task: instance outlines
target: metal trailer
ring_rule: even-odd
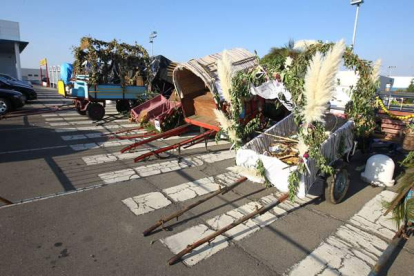
[[[353,131],[354,125],[353,121],[349,121],[331,114],[326,114],[326,129],[332,132],[321,146],[321,150],[323,155],[335,169],[334,175],[328,176],[321,174],[314,160],[310,158],[305,161],[307,170],[302,176],[299,184],[298,197],[302,197],[308,194],[319,195],[325,193],[326,198],[332,203],[337,204],[343,200],[349,187],[349,174],[346,167],[356,148]],[[265,169],[266,178],[281,192],[289,192],[289,184],[288,179],[291,172],[298,167],[294,166],[285,163],[269,153],[269,148],[275,139],[273,136],[289,137],[296,134],[298,129],[295,123],[293,113],[246,144],[237,152],[236,160],[237,166],[250,167],[255,167],[258,160],[261,160]]]
[[[147,89],[147,86],[129,86],[121,87],[121,85],[113,84],[106,84],[88,85],[88,77],[83,75],[79,75],[66,86],[61,79],[58,83],[58,93],[66,98],[74,99],[75,108],[79,114],[86,115],[93,120],[100,120],[104,117],[105,113],[106,100],[116,100],[116,108],[118,112],[128,111],[130,108],[130,101],[135,101],[139,98],[145,97]]]

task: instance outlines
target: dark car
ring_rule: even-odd
[[[9,75],[2,73],[0,73],[0,77],[6,78],[5,79],[13,84],[14,83],[18,84],[22,86],[25,86],[33,88],[33,85],[27,82],[19,80]]]
[[[26,97],[21,93],[16,91],[3,89],[0,89],[0,115],[6,114],[5,113],[20,107],[24,106],[24,105],[26,101]]]
[[[18,83],[9,81],[5,78],[0,76],[0,89],[13,90],[20,92],[25,95],[27,100],[33,100],[37,99],[37,94],[33,88],[27,85],[22,85]]]

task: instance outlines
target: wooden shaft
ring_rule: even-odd
[[[156,229],[164,223],[169,221],[175,218],[180,216],[187,211],[199,205],[220,194],[224,194],[228,192],[247,180],[247,178],[246,177],[242,177],[235,182],[231,185],[217,191],[211,194],[207,197],[187,206],[177,212],[176,212],[172,214],[166,218],[160,220],[156,223],[143,232],[143,235],[146,236]]]
[[[266,135],[272,137],[279,139],[288,141],[298,143],[298,140],[293,139],[281,136],[270,134],[265,132],[257,131],[255,132]]]
[[[203,244],[212,240],[223,233],[224,233],[242,223],[258,215],[265,213],[273,208],[288,198],[288,194],[286,193],[281,196],[275,201],[267,205],[262,207],[255,211],[242,217],[230,224],[225,227],[220,229],[204,238],[189,245],[184,249],[168,261],[169,265],[172,265],[179,261],[184,256]]]
[[[4,198],[0,197],[0,201],[6,204],[6,205],[10,205],[14,203]]]

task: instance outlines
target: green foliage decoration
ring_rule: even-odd
[[[119,82],[123,88],[127,85],[135,85],[139,77],[143,77],[144,83],[148,80],[150,69],[150,59],[146,49],[137,44],[131,45],[124,43],[120,43],[115,39],[109,42],[99,40],[88,37],[82,37],[81,42],[79,47],[73,47],[74,60],[74,73],[77,75],[89,75],[89,85],[105,84],[108,83],[108,79],[114,76],[112,71],[117,71],[119,76]],[[90,65],[90,71],[86,71],[83,65],[86,60]]]
[[[299,126],[299,131],[298,135],[302,137],[305,143],[309,148],[308,157],[313,159],[322,173],[328,175],[333,173],[333,169],[329,164],[329,160],[325,159],[321,152],[321,145],[327,138],[326,131],[323,124],[316,122],[306,128],[302,127],[304,119],[301,112],[306,103],[306,99],[304,96],[304,80],[309,63],[315,53],[320,52],[324,55],[335,44],[331,43],[324,43],[320,41],[318,43],[308,46],[303,52],[299,53],[293,61],[290,67],[281,72],[282,81],[287,89],[292,95],[292,101],[295,103],[294,114],[295,123]],[[351,100],[346,109],[346,115],[355,122],[355,133],[357,137],[366,137],[374,130],[375,126],[374,116],[375,114],[375,94],[378,84],[372,80],[372,63],[368,61],[360,59],[357,55],[353,53],[352,48],[348,47],[345,52],[343,58],[345,67],[355,71],[360,77],[354,89]],[[300,176],[304,174],[306,170],[304,163],[299,163],[296,171],[292,172],[289,178],[289,186],[290,198],[293,199],[299,184]]]

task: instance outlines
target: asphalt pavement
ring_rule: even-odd
[[[225,195],[220,195],[198,206],[145,237],[141,233],[160,219],[230,184],[240,177],[227,169],[236,163],[228,141],[210,142],[207,151],[202,143],[179,152],[161,155],[161,160],[153,157],[143,162],[134,163],[134,158],[153,149],[172,144],[196,134],[197,128],[185,135],[152,142],[130,153],[120,154],[120,150],[136,141],[112,139],[107,134],[123,129],[137,127],[116,111],[114,105],[107,105],[104,121],[94,122],[65,106],[72,102],[59,96],[55,90],[38,87],[39,99],[25,106],[23,110],[46,108],[51,112],[28,115],[16,113],[0,121],[0,196],[16,204],[0,205],[0,275],[250,275],[364,275],[373,265],[390,240],[394,225],[387,219],[381,217],[381,201],[390,199],[394,194],[379,187],[372,187],[360,180],[360,167],[365,164],[367,156],[357,153],[349,166],[351,174],[351,187],[343,203],[334,206],[317,196],[310,196],[292,203],[286,202],[268,213],[244,223],[186,256],[183,261],[170,267],[166,262],[190,243],[199,239],[275,199],[279,194],[275,189],[247,181]],[[414,243],[412,239],[401,246],[391,265],[386,268],[387,275],[410,275],[414,269]],[[142,133],[141,129],[131,133]]]

